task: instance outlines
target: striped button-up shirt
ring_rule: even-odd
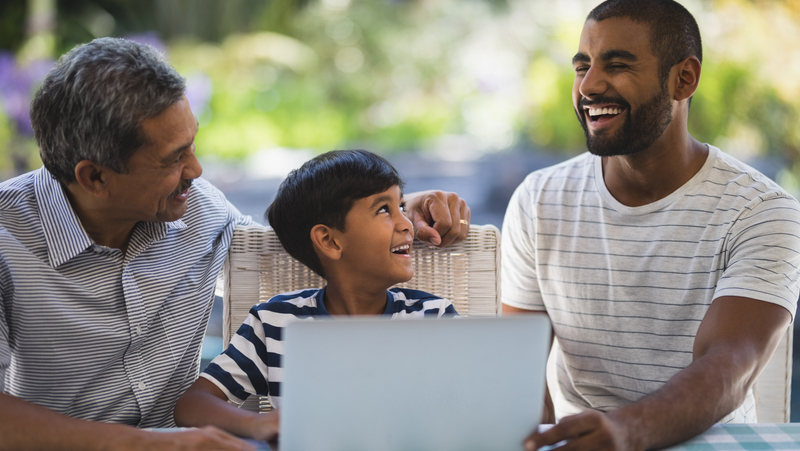
[[[210,313],[216,279],[225,258],[235,224],[251,222],[228,203],[221,192],[200,178],[193,185],[186,214],[179,220],[167,223],[140,223],[134,228],[126,254],[94,243],[83,228],[58,182],[43,168],[0,184],[0,386],[3,392],[77,418],[147,427],[173,426],[172,409],[177,397],[197,378],[200,347]]]

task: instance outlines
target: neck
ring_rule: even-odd
[[[83,192],[77,184],[70,184],[64,190],[73,210],[79,219],[83,228],[94,242],[100,245],[121,250],[124,254],[127,249],[131,235],[136,223],[128,221],[116,221],[104,208]]]
[[[329,279],[325,292],[325,296],[324,300],[326,309],[331,315],[347,315],[351,316],[356,315],[380,315],[385,311],[387,298],[386,289],[368,291],[364,287],[344,286]]]
[[[703,167],[708,154],[708,148],[685,132],[676,137],[670,137],[668,129],[660,139],[649,148],[632,155],[604,157],[602,163],[604,181],[610,193],[622,204],[633,207],[646,205],[666,197],[688,182]]]

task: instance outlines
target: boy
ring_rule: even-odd
[[[289,322],[316,316],[343,315],[390,315],[395,318],[456,314],[450,301],[420,291],[388,287],[410,280],[413,275],[410,252],[414,234],[412,224],[405,216],[402,190],[404,183],[395,169],[383,158],[363,150],[328,152],[307,162],[299,169],[291,172],[279,188],[274,201],[265,214],[287,252],[326,280],[326,287],[282,294],[254,307],[226,350],[214,360],[176,404],[174,417],[179,426],[214,425],[234,434],[259,440],[275,440],[278,432],[278,415],[275,411],[262,415],[239,409],[227,400],[239,405],[251,394],[267,395],[273,406],[279,407],[280,397],[282,343],[281,328]]]

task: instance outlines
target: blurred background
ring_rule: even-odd
[[[407,191],[435,188],[456,191],[471,205],[473,223],[500,225],[510,193],[528,172],[560,161],[584,151],[584,136],[572,110],[571,91],[573,73],[571,64],[585,17],[598,0],[5,0],[0,3],[0,181],[41,166],[28,115],[30,99],[54,60],[74,46],[100,36],[120,36],[156,45],[187,80],[187,96],[200,125],[196,142],[205,177],[219,186],[239,209],[263,223],[262,215],[284,175],[317,153],[340,148],[366,148],[388,157],[408,179]],[[691,133],[761,170],[797,197],[800,192],[800,29],[800,0],[681,0],[698,20],[704,41],[704,63],[700,87],[693,99],[689,123]],[[207,337],[203,358],[211,358],[221,350],[220,306],[216,306]],[[795,373],[792,421],[800,421],[800,367]]]

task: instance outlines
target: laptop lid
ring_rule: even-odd
[[[546,363],[550,345],[550,324],[546,315],[521,315],[509,317],[389,320],[381,317],[294,322],[285,327],[281,420],[279,441],[281,451],[310,450],[323,451],[464,450],[520,450],[524,439],[540,421],[544,399]]]

